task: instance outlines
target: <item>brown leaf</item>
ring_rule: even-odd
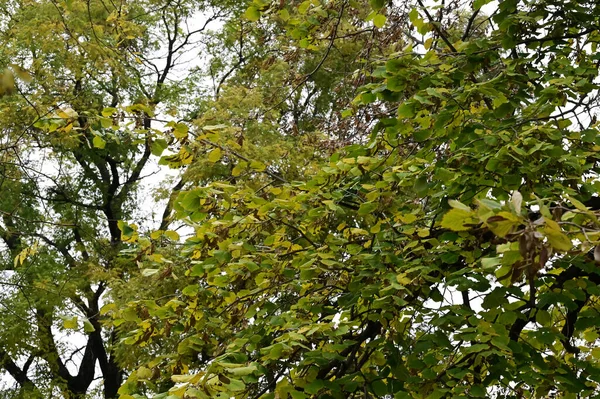
[[[543,246],[540,252],[539,259],[539,261],[540,269],[544,267],[549,258],[549,252],[547,248],[548,247]]]

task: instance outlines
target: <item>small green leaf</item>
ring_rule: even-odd
[[[101,117],[103,118],[99,118],[101,126],[106,129],[111,128],[113,124],[113,121],[109,118]]]
[[[285,9],[280,10],[278,14],[279,14],[280,18],[285,22],[286,22],[290,19],[290,15],[288,11],[284,8]]]
[[[478,10],[483,6],[491,2],[491,0],[474,0],[473,3],[473,9],[474,11]]]
[[[84,332],[89,334],[97,330],[95,328],[89,320],[85,319],[83,322],[83,324]]]
[[[246,162],[239,162],[239,163],[235,165],[231,172],[232,176],[239,176],[246,167],[248,166]]]
[[[428,192],[429,186],[428,182],[426,177],[420,177],[415,181],[414,188],[416,192],[419,196],[423,196]]]
[[[126,223],[124,221],[120,220],[119,222],[118,220],[118,226],[121,231],[123,236],[130,236],[136,231]]]
[[[402,103],[398,108],[397,114],[400,119],[409,118],[415,117],[414,104],[408,103]]]
[[[166,140],[162,139],[157,139],[152,142],[151,147],[151,153],[156,156],[161,156],[163,152],[168,146],[168,144]]]

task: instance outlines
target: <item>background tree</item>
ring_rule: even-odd
[[[181,64],[203,49],[198,41],[209,31],[211,24],[231,12],[228,2],[192,1],[107,2],[103,1],[26,1],[2,1],[0,65],[3,71],[0,106],[2,123],[0,234],[5,249],[2,253],[2,283],[0,326],[0,367],[16,384],[5,392],[8,397],[52,397],[81,398],[93,393],[96,397],[115,398],[126,370],[117,361],[116,345],[121,333],[113,326],[105,326],[100,309],[111,284],[125,283],[138,266],[120,260],[119,252],[127,247],[121,233],[131,228],[122,219],[157,228],[169,224],[161,209],[156,218],[143,208],[153,201],[140,196],[141,184],[157,170],[153,155],[160,155],[171,138],[183,128],[175,122],[187,112],[183,94],[192,89],[190,73],[182,74]]]

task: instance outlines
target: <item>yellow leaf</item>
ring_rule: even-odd
[[[370,232],[373,234],[379,233],[381,230],[381,222],[378,222],[378,223],[370,228]]]
[[[214,148],[213,150],[208,153],[208,159],[211,163],[215,163],[220,160],[222,156],[222,152],[220,148]]]
[[[259,161],[251,161],[250,166],[253,169],[260,172],[265,170],[266,169],[266,165]]]
[[[179,234],[175,231],[169,230],[164,232],[164,235],[174,241],[178,241],[180,238]]]
[[[188,134],[189,128],[186,124],[182,123],[178,123],[174,125],[173,133],[176,138],[186,138]]]
[[[499,237],[503,237],[507,235],[517,223],[509,220],[502,220],[500,221],[496,221],[487,223],[490,230]]]
[[[428,228],[421,228],[423,229],[419,229],[417,233],[419,237],[423,237],[421,238],[428,237],[430,234],[430,232]]]
[[[239,163],[235,165],[235,166],[232,170],[231,174],[235,177],[235,176],[239,176],[246,167],[247,167],[247,163],[245,162],[239,162]]]
[[[76,329],[78,324],[77,321],[78,320],[77,316],[75,316],[71,318],[64,318],[63,321],[63,327],[66,329]]]
[[[544,232],[551,246],[555,249],[559,251],[567,251],[571,249],[573,245],[571,241],[568,236],[560,231],[557,231],[551,228],[545,227]]]
[[[142,366],[136,372],[137,377],[140,379],[148,379],[152,377],[152,372],[149,368]]]
[[[455,231],[465,231],[471,228],[464,225],[473,223],[474,219],[473,218],[474,212],[461,209],[454,208],[444,215],[441,224],[442,227]]]

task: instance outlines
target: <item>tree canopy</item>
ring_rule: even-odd
[[[101,0],[25,0],[2,2],[0,70],[1,169],[0,238],[3,242],[0,306],[0,367],[5,372],[3,396],[124,399],[163,398],[565,398],[600,397],[600,229],[598,97],[600,6],[596,2],[555,0],[393,1],[372,0],[240,1],[161,0],[112,2]]]

